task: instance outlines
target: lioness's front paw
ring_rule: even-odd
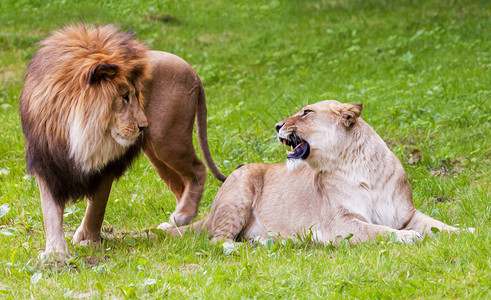
[[[421,241],[423,239],[423,235],[416,231],[412,230],[401,230],[396,232],[397,238],[398,243],[411,244],[417,241]]]
[[[164,232],[167,231],[167,230],[175,227],[176,226],[168,222],[165,222],[161,223],[158,227],[157,225],[157,229],[160,229],[164,231]]]

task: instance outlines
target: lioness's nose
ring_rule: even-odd
[[[148,126],[145,125],[143,126],[138,125],[139,132],[143,131],[144,129],[148,127]]]
[[[276,131],[279,132],[282,127],[283,127],[285,123],[284,122],[280,122],[276,124],[275,127]]]

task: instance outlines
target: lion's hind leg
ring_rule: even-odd
[[[176,198],[177,203],[175,211],[171,214],[169,222],[178,226],[189,224],[197,214],[201,197],[203,193],[207,174],[205,165],[197,157],[192,144],[191,133],[187,136],[180,136],[170,131],[165,138],[166,141],[182,141],[176,144],[168,145],[162,144],[160,140],[154,141],[149,136],[143,148],[145,154],[152,164],[154,168],[162,179],[171,190]],[[160,225],[166,227],[165,222]]]
[[[178,176],[182,181],[184,189],[181,195],[176,195],[177,204],[175,210],[169,218],[169,222],[178,226],[189,224],[194,219],[197,214],[200,202],[204,189],[207,174],[205,165],[196,157],[195,157],[188,162],[182,162],[180,165],[173,162],[168,162],[173,171],[174,176]]]
[[[144,152],[146,156],[152,164],[157,173],[160,177],[163,180],[174,195],[178,204],[179,204],[181,198],[182,198],[185,191],[185,184],[183,179],[178,173],[168,166],[157,157],[153,152],[149,146],[147,150],[144,147]],[[186,216],[176,216],[175,213],[171,216],[169,222],[163,222],[156,228],[164,230],[164,231],[177,225],[181,225],[185,224]],[[191,213],[194,215],[194,212]]]
[[[205,165],[195,156],[188,168],[177,169],[178,174],[180,175],[184,183],[184,191],[182,195],[178,200],[175,211],[169,216],[170,221],[179,226],[182,225],[188,224],[193,221],[198,212],[199,206],[204,190],[207,173]]]
[[[155,170],[159,176],[166,184],[177,199],[181,198],[185,188],[184,183],[182,179],[179,174],[178,174],[172,169],[160,160],[153,152],[149,146],[147,146],[148,149],[144,148],[144,153],[145,155],[151,163]]]

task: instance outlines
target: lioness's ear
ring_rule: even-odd
[[[340,107],[339,112],[342,118],[342,122],[345,127],[350,127],[354,124],[361,113],[363,108],[363,104],[342,104]]]
[[[112,78],[117,74],[118,70],[119,69],[117,65],[111,64],[101,64],[97,66],[91,71],[89,78],[89,84],[93,84],[101,81],[102,80],[108,80]]]

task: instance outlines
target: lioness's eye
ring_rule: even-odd
[[[125,94],[123,97],[123,99],[127,102],[129,102],[129,94]]]
[[[307,115],[307,114],[312,112],[312,110],[304,110],[302,114],[300,115],[303,117]]]

